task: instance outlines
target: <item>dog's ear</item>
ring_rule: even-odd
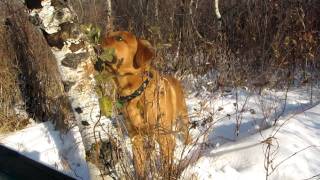
[[[154,48],[152,46],[147,40],[138,40],[137,52],[136,53],[134,58],[133,63],[134,68],[138,69],[139,68],[144,68],[150,65],[151,63],[151,61],[155,54]]]

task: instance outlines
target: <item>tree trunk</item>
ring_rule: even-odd
[[[214,0],[214,9],[217,19],[220,20],[221,18],[221,16],[219,8],[219,0]]]
[[[106,32],[112,31],[113,30],[113,26],[112,11],[112,1],[110,0],[105,1],[107,2],[107,19]]]
[[[158,25],[159,21],[159,0],[154,0],[155,12],[155,19]]]
[[[86,153],[86,159],[88,163],[91,179],[105,179],[111,178],[105,174],[110,174],[110,170],[106,165],[106,160],[100,157],[109,156],[105,153],[113,151],[109,149],[105,149],[107,143],[109,143],[109,137],[115,138],[111,135],[112,129],[112,125],[110,119],[100,115],[100,110],[98,98],[96,91],[94,75],[95,71],[93,62],[96,57],[92,45],[82,29],[85,27],[80,27],[76,19],[78,19],[76,14],[71,6],[63,1],[57,0],[44,0],[42,3],[43,8],[33,10],[32,14],[32,18],[40,17],[39,22],[43,23],[38,25],[41,27],[47,41],[50,46],[53,53],[56,57],[56,61],[58,65],[69,99],[76,118],[76,125],[79,127]],[[109,1],[108,11],[111,19],[111,1]],[[55,9],[52,13],[48,13],[51,9]],[[85,26],[86,31],[91,28]]]

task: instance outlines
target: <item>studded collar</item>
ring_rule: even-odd
[[[146,72],[147,76],[148,76],[146,80],[140,85],[140,87],[131,94],[127,96],[119,96],[118,98],[118,102],[120,102],[122,104],[128,102],[136,97],[140,96],[142,94],[149,83],[150,80],[153,76],[151,72]]]

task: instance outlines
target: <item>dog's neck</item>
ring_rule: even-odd
[[[130,95],[136,91],[143,83],[148,77],[145,73],[141,73],[137,74],[129,74],[121,76],[116,77],[116,82],[118,89],[118,94],[121,96],[126,96]]]

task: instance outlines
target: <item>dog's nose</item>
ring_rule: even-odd
[[[102,48],[100,45],[97,45],[93,47],[95,52],[98,56],[102,54],[103,49]]]

